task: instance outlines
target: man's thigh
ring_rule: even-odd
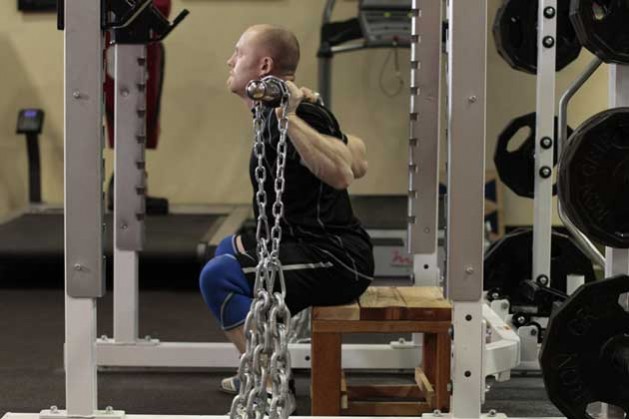
[[[286,288],[286,302],[293,315],[310,306],[319,305],[333,305],[344,304],[352,301],[360,295],[368,285],[368,281],[357,281],[338,265],[334,259],[329,257],[314,246],[304,243],[283,243],[280,247],[280,257]],[[252,285],[255,281],[258,256],[255,247],[255,240],[252,241],[243,235],[243,244],[246,251],[236,255],[248,280]],[[282,290],[278,279],[276,278],[275,291]]]

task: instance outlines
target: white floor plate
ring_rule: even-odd
[[[130,414],[123,417],[126,419],[178,419],[225,418],[229,416],[210,415],[206,416],[198,415],[136,415]],[[52,417],[45,414],[51,412],[47,410],[40,413],[6,413],[1,419],[39,419]],[[292,416],[292,418],[325,419],[349,419],[368,418],[366,417],[353,417],[347,416],[337,417],[325,416],[327,417],[304,416]],[[506,415],[498,413],[494,415],[484,414],[478,419],[507,419]],[[450,415],[445,414],[438,416],[431,414],[423,415],[423,419],[452,419]],[[111,415],[96,415],[92,418],[99,419],[110,417],[120,417],[116,415],[120,411],[115,411]],[[55,417],[64,418],[65,411],[59,410]],[[558,417],[544,417],[534,419],[566,419]],[[399,419],[399,417],[379,417],[379,419]],[[509,418],[512,419],[532,419],[530,418]]]

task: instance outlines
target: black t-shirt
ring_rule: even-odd
[[[336,190],[319,179],[304,166],[297,151],[287,137],[287,155],[285,171],[285,186],[283,194],[284,216],[281,221],[283,241],[301,241],[305,240],[332,250],[336,249],[345,251],[347,247],[354,247],[357,253],[371,252],[371,245],[369,237],[353,213],[347,190]],[[278,123],[274,109],[264,108],[265,123],[263,137],[265,144],[265,165],[267,177],[264,185],[267,195],[266,213],[271,228],[274,222],[271,208],[276,196],[275,189],[277,146],[279,139]],[[320,133],[334,137],[347,144],[347,138],[341,131],[337,121],[330,111],[321,105],[303,102],[298,108],[295,114]],[[258,211],[255,195],[257,188],[254,172],[257,165],[257,159],[252,151],[250,163],[250,176],[254,191],[253,204],[257,219]]]

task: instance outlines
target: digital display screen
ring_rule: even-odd
[[[38,112],[35,110],[28,109],[30,110],[24,110],[24,116],[28,118],[33,118],[37,117]]]

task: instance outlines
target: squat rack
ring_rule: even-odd
[[[6,414],[4,419],[91,417],[136,417],[121,411],[98,411],[97,400],[96,300],[104,294],[102,234],[103,133],[102,120],[102,59],[101,0],[65,0],[65,157],[66,317],[66,410],[49,409],[37,414]],[[466,418],[479,417],[488,360],[484,358],[485,344],[482,291],[483,273],[483,237],[486,89],[487,0],[449,0],[447,10],[449,23],[448,50],[448,178],[449,182],[446,287],[447,296],[453,301],[453,329],[456,336],[452,372],[452,417]],[[116,53],[125,52],[131,58],[119,62],[133,79],[125,91],[117,87],[116,92],[122,96],[119,100],[128,100],[132,115],[142,97],[142,48],[125,46]],[[413,0],[413,9],[418,19],[440,16],[441,0]],[[414,86],[415,100],[433,102],[439,98],[427,93],[431,77],[420,78]],[[120,248],[131,252],[140,245],[141,225],[131,229],[127,223],[127,230],[133,233],[128,242],[118,241]],[[143,118],[126,121],[125,135],[142,136]],[[438,134],[424,138],[417,135],[417,145],[438,142]],[[417,47],[431,38],[422,38],[421,23],[416,26]],[[421,211],[436,210],[436,200],[427,200],[426,207],[416,207]],[[426,242],[432,247],[437,222]],[[143,179],[140,175],[133,187],[143,189]],[[422,74],[422,62],[418,61],[415,76]],[[137,262],[130,258],[124,261],[133,269]],[[142,150],[135,148],[136,158],[141,158]],[[136,215],[138,210],[131,205],[131,214]],[[132,200],[132,205],[141,205],[141,201]],[[508,354],[512,354],[515,345],[510,345]],[[438,145],[432,144],[432,151],[438,151]],[[423,117],[419,106],[418,121]],[[511,358],[505,365],[514,366]]]

